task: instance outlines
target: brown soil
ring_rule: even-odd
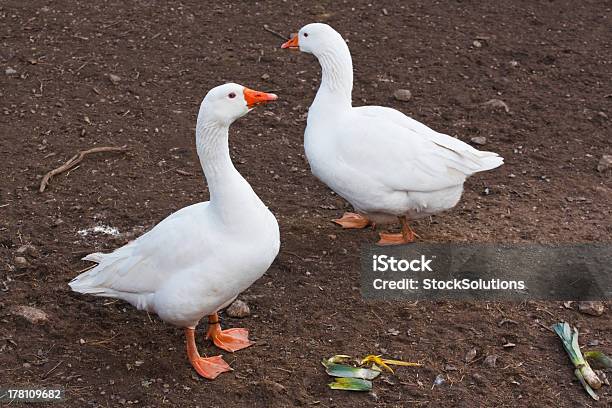
[[[359,294],[359,256],[361,246],[377,238],[373,231],[341,231],[328,221],[346,209],[346,204],[310,175],[301,147],[306,113],[319,82],[318,63],[310,56],[278,49],[282,41],[262,28],[263,23],[287,35],[310,21],[328,21],[349,41],[356,69],[354,103],[393,106],[438,130],[464,139],[486,135],[486,148],[506,157],[504,167],[471,178],[458,208],[414,226],[425,242],[578,242],[611,241],[612,187],[610,175],[594,170],[601,155],[612,153],[610,117],[612,113],[610,3],[603,1],[424,2],[420,5],[398,1],[303,4],[295,1],[220,3],[135,1],[62,2],[6,0],[0,4],[0,172],[0,278],[7,284],[0,293],[0,385],[65,386],[68,398],[65,406],[198,406],[202,407],[501,406],[607,406],[612,400],[609,386],[600,390],[601,402],[593,403],[573,378],[572,370],[557,338],[543,327],[564,319],[579,327],[583,344],[597,340],[602,350],[611,353],[609,311],[601,317],[585,316],[558,303],[434,303],[364,302]],[[66,282],[86,265],[78,259],[88,252],[115,249],[179,208],[208,198],[193,145],[197,108],[208,89],[228,80],[280,94],[281,102],[255,111],[232,127],[231,144],[235,164],[279,219],[283,241],[280,255],[267,274],[243,295],[254,315],[242,320],[225,318],[226,326],[248,326],[258,345],[226,357],[236,370],[211,382],[197,378],[185,358],[182,332],[125,304],[71,293]],[[331,391],[319,360],[336,353],[359,355],[378,353],[424,363],[423,369],[401,368],[386,381],[376,380],[373,394]],[[83,148],[128,144],[130,152],[88,156],[79,167],[54,178],[44,194],[37,191],[42,176]],[[7,312],[14,305],[31,305],[49,313],[49,321],[35,326]],[[81,236],[76,231],[102,223],[125,233],[117,238],[102,234]],[[16,249],[29,242],[36,248],[25,255],[31,266],[15,270]],[[397,102],[391,96],[398,87],[412,90],[410,102]],[[504,100],[511,112],[482,105],[491,98]],[[499,354],[497,368],[486,368],[481,361],[487,354]],[[448,377],[448,384],[432,389],[433,380],[440,372]],[[466,365],[463,356],[475,346],[478,360]],[[122,78],[116,85],[108,79],[111,73]],[[13,76],[3,73],[8,66],[18,71]],[[507,340],[517,345],[512,349],[501,347]],[[201,351],[216,352],[203,341]],[[506,317],[517,323],[498,325]]]

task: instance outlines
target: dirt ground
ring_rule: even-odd
[[[487,137],[486,149],[498,152],[507,160],[503,167],[470,178],[460,204],[452,211],[416,223],[415,229],[425,242],[609,242],[612,231],[612,175],[595,171],[601,154],[611,154],[612,77],[610,3],[605,1],[403,2],[397,0],[305,3],[294,1],[236,2],[73,1],[3,0],[0,7],[0,281],[0,385],[64,386],[68,398],[63,406],[336,407],[370,406],[547,407],[610,406],[612,391],[604,385],[597,404],[582,391],[558,339],[545,327],[563,319],[579,327],[582,342],[612,353],[610,311],[593,318],[557,303],[365,302],[359,292],[359,256],[362,246],[376,239],[375,231],[341,231],[329,221],[349,207],[310,174],[302,149],[305,115],[319,84],[320,68],[312,56],[279,49],[282,40],[262,28],[264,24],[286,36],[312,20],[330,23],[349,41],[355,68],[354,104],[390,105],[438,130],[467,141],[476,136]],[[195,121],[200,102],[209,88],[230,81],[279,94],[280,102],[255,110],[232,127],[230,142],[235,165],[278,218],[282,237],[281,252],[268,273],[240,297],[251,305],[253,315],[241,320],[224,317],[225,326],[248,326],[258,345],[225,357],[236,370],[212,382],[197,378],[186,359],[182,332],[126,304],[72,293],[66,283],[87,265],[78,259],[90,252],[112,250],[137,236],[178,208],[209,198],[194,147]],[[339,353],[361,356],[372,353],[424,363],[422,368],[399,368],[396,374],[375,381],[373,393],[330,391],[320,359]],[[128,145],[129,153],[109,153],[89,157],[77,168],[54,178],[45,193],[37,192],[42,176],[83,148]],[[48,313],[48,322],[34,325],[8,311],[16,305],[30,305]],[[78,232],[102,225],[118,228],[119,235]],[[401,103],[391,96],[399,88],[411,90],[412,99]],[[498,354],[497,368],[483,366],[484,357]],[[483,104],[492,99],[502,100],[510,111]],[[464,356],[476,347],[476,360],[465,364]],[[436,375],[443,374],[447,383],[432,388]],[[210,344],[200,341],[201,352],[216,353]],[[16,251],[25,244],[33,245],[22,255]],[[28,265],[19,265],[17,256],[25,256]]]

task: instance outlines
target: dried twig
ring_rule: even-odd
[[[42,379],[46,379],[52,372],[64,362],[64,360],[61,360],[52,368],[46,373],[42,376]]]
[[[81,151],[61,166],[48,172],[43,178],[41,182],[39,190],[41,193],[44,192],[52,177],[68,170],[74,167],[84,159],[86,155],[94,153],[106,152],[115,151],[125,151],[128,149],[126,145],[119,147],[97,147],[82,151]]]
[[[268,28],[270,27],[266,24],[263,25],[264,30],[265,30],[282,39],[286,41],[289,39],[289,38],[278,32],[270,28]]]

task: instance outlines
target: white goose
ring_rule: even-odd
[[[231,163],[228,142],[228,130],[232,122],[244,115],[256,105],[277,99],[276,95],[251,90],[240,85],[230,83],[211,89],[202,102],[197,120],[196,135],[197,150],[210,192],[210,201],[194,204],[173,213],[144,235],[111,253],[95,253],[82,258],[99,264],[76,277],[69,284],[74,291],[99,296],[122,299],[141,309],[155,313],[166,322],[185,329],[188,357],[195,370],[203,377],[213,379],[221,373],[232,369],[220,356],[203,358],[198,353],[194,335],[196,326],[202,317],[209,315],[209,326],[206,337],[211,338],[216,346],[231,352],[250,346],[247,329],[221,330],[217,312],[227,306],[243,291],[264,274],[278,254],[280,244],[277,220]]]
[[[281,48],[294,48],[314,55],[322,67],[322,80],[314,101],[309,109],[304,139],[305,152],[313,174],[350,203],[358,213],[345,213],[342,218],[334,221],[346,228],[363,228],[372,223],[389,223],[399,218],[403,231],[398,234],[381,233],[380,245],[411,243],[415,236],[406,219],[417,219],[454,207],[460,199],[465,179],[474,173],[495,168],[503,164],[503,158],[492,152],[479,151],[457,139],[438,132],[394,109],[377,106],[352,107],[353,68],[349,49],[340,34],[326,24],[312,23],[301,28],[297,36],[283,44]]]

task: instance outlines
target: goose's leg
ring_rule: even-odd
[[[357,213],[345,212],[340,219],[334,219],[331,221],[335,223],[346,229],[361,229],[366,227],[371,224],[369,219]]]
[[[206,336],[207,339],[211,339],[216,346],[226,351],[235,352],[255,344],[248,339],[248,330],[243,328],[235,328],[222,330],[217,312],[213,314],[209,316],[209,324]]]
[[[414,242],[416,235],[412,229],[411,229],[405,216],[401,216],[397,218],[399,218],[401,225],[401,233],[379,233],[381,239],[376,243],[381,246],[388,245],[399,245]]]
[[[199,355],[195,341],[195,329],[190,328],[186,328],[185,331],[187,351],[188,357],[191,364],[198,374],[203,377],[211,380],[216,378],[220,374],[224,372],[232,371],[232,368],[222,359],[221,355],[213,357],[204,358]]]

